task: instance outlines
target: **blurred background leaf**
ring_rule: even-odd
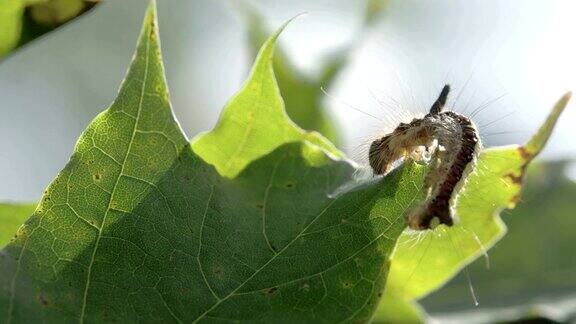
[[[35,203],[0,203],[0,248],[4,247],[10,240],[13,237],[17,230],[23,223],[33,212],[37,204]]]
[[[0,59],[12,51],[41,36],[46,33],[51,31],[86,12],[99,3],[99,0],[1,0],[0,5]]]

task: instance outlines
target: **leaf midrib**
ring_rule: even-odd
[[[123,175],[127,160],[131,150],[140,119],[143,101],[148,77],[150,40],[149,37],[145,37],[146,43],[144,74],[141,87],[139,103],[131,136],[126,152],[121,165],[121,169],[117,177],[111,192],[109,202],[103,217],[102,224],[98,231],[95,244],[88,267],[86,283],[83,296],[83,300],[79,319],[79,323],[84,323],[85,314],[87,302],[87,298],[91,281],[91,275],[95,257],[99,247],[99,243],[102,236],[102,232],[106,223],[107,216],[111,208],[112,202],[114,198],[115,192],[120,179]],[[179,322],[182,322],[176,317],[174,318]],[[173,312],[169,309],[168,309],[171,314]]]

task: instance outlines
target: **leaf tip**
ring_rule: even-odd
[[[159,32],[158,32],[157,9],[156,0],[149,0],[146,10],[142,28],[140,38],[147,38],[157,40]]]
[[[293,17],[289,19],[280,27],[280,31],[284,30],[290,23],[297,19],[308,16],[309,12],[307,11],[302,11],[302,12]]]
[[[561,99],[561,101],[564,101],[566,106],[569,100],[570,100],[572,95],[572,91],[567,91],[569,92],[565,93]]]
[[[149,0],[148,3],[148,9],[149,13],[151,11],[155,12],[156,10],[156,0]]]
[[[571,90],[562,96],[556,103],[547,118],[537,131],[532,137],[523,147],[523,148],[530,157],[530,159],[534,158],[545,146],[552,133],[553,130],[561,114],[564,110],[568,103],[572,95]]]
[[[266,49],[270,47],[273,49],[274,46],[279,36],[291,22],[300,17],[304,16],[308,14],[307,12],[303,12],[289,19],[280,26],[269,38],[262,47],[262,49]]]

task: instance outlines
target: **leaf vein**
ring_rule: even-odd
[[[202,221],[200,228],[199,240],[198,247],[198,251],[196,257],[200,272],[207,287],[218,302],[222,299],[215,293],[215,292],[208,281],[204,271],[200,256],[202,248],[203,232],[204,224],[209,208],[214,191],[214,184],[211,188],[210,194],[204,210]]]
[[[217,307],[223,302],[232,296],[241,288],[272,262],[276,259],[276,257],[282,253],[292,245],[302,234],[304,232],[332,206],[338,199],[337,197],[329,203],[307,226],[303,229],[280,251],[274,255],[264,264],[250,276],[245,280],[241,283],[235,289],[196,318],[192,323],[196,323]]]

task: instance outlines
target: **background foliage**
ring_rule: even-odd
[[[3,1],[0,5],[0,29],[2,32],[0,35],[0,59],[15,49],[60,26],[82,14],[98,4],[99,0],[15,0],[11,1]]]

